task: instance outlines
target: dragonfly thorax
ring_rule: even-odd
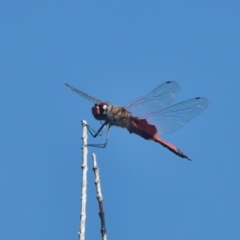
[[[110,112],[111,112],[112,106],[106,103],[102,103],[98,104],[95,104],[92,108],[92,113],[95,119],[98,120],[107,120],[108,117]]]

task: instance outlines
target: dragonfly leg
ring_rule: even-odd
[[[104,122],[100,128],[96,131],[88,125],[86,125],[87,128],[89,132],[92,136],[92,137],[96,138],[97,136],[101,136],[103,133],[108,123],[106,122],[108,121]]]
[[[102,144],[87,144],[87,146],[95,147],[100,148],[105,148],[107,146],[109,134],[110,132],[111,125],[109,125],[108,128],[106,139],[104,143]]]

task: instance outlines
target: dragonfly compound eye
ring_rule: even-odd
[[[92,113],[95,117],[96,116],[100,114],[100,110],[98,105],[96,103],[94,107],[92,107]]]
[[[108,115],[108,105],[104,103],[100,103],[102,104],[95,104],[95,105],[92,109],[92,113],[95,118],[95,119],[100,120],[106,120],[106,118]]]
[[[107,116],[108,114],[108,105],[106,104],[101,104],[99,105],[100,109],[100,114],[103,116]]]

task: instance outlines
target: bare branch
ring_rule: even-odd
[[[87,143],[87,122],[84,120],[82,120],[82,130],[83,128],[82,137],[82,182],[81,187],[82,185],[81,198],[81,203],[80,210],[81,208],[80,220],[80,224],[78,233],[79,239],[80,240],[84,240],[85,238],[85,234],[86,216],[86,210],[87,192],[87,173],[88,169],[87,162],[87,156],[88,152]]]
[[[99,169],[97,165],[96,156],[95,154],[92,154],[93,168],[93,169],[95,176],[95,183],[97,194],[97,198],[99,205],[99,213],[101,224],[101,228],[102,240],[107,240],[106,230],[105,223],[104,213],[103,206],[103,196],[102,196],[100,180]]]

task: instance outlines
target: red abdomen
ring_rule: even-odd
[[[157,128],[153,125],[148,123],[146,119],[139,119],[135,117],[131,117],[130,122],[130,127],[128,129],[130,133],[134,133],[148,140],[152,139],[153,141],[153,137],[157,132]]]

